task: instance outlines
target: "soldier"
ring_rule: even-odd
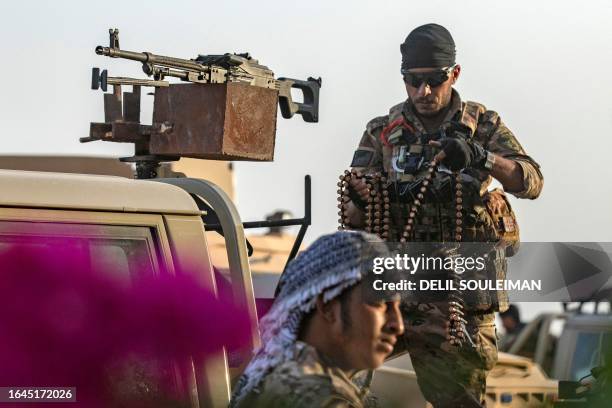
[[[522,320],[521,322],[520,311],[516,305],[510,304],[507,310],[500,313],[499,314],[505,333],[500,342],[500,349],[508,352],[526,325]],[[529,344],[529,352],[535,352],[536,344]],[[534,343],[536,339],[534,338]]]
[[[373,276],[370,265],[373,258],[387,254],[385,245],[375,236],[359,232],[347,232],[343,231],[321,237],[289,264],[279,283],[279,292],[271,309],[261,322],[263,345],[257,352],[236,385],[230,407],[298,408],[325,407],[365,408],[367,391],[356,386],[352,380],[357,371],[376,369],[392,351],[399,335],[403,334],[403,324],[399,307],[399,298],[394,295],[372,291],[367,276]]]
[[[392,107],[387,115],[373,119],[368,124],[351,163],[354,173],[343,177],[339,184],[347,195],[340,198],[341,222],[344,227],[362,229],[377,233],[388,241],[413,242],[496,242],[511,237],[509,251],[518,245],[518,230],[508,201],[501,191],[486,192],[493,177],[498,180],[506,191],[519,198],[537,199],[543,185],[543,178],[537,163],[529,157],[497,113],[476,102],[463,102],[453,86],[460,76],[461,68],[455,61],[455,44],[451,35],[442,25],[426,24],[413,30],[400,47],[402,58],[401,71],[408,96],[406,101]],[[478,407],[483,405],[486,376],[497,360],[497,350],[494,312],[508,308],[506,292],[480,292],[465,306],[464,317],[471,346],[448,347],[449,302],[402,302],[406,341],[400,342],[410,353],[419,384],[426,399],[436,407]],[[487,273],[494,279],[505,279],[505,251],[498,248],[487,258]],[[371,197],[377,193],[372,190],[376,182],[382,191],[381,202],[374,207]]]

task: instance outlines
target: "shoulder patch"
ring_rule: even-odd
[[[350,167],[369,167],[371,164],[375,153],[371,150],[361,148],[356,150],[353,157]]]

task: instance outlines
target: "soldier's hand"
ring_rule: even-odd
[[[367,202],[370,193],[368,188],[366,184],[365,178],[358,172],[357,175],[353,175],[349,183],[349,187],[351,191],[350,197],[353,201],[357,201],[361,200],[363,202],[357,205]]]
[[[437,141],[430,141],[430,144],[440,147],[442,150],[434,159],[435,161],[443,164],[448,167],[451,171],[457,171],[471,166],[476,167],[481,167],[486,160],[486,151],[479,143],[465,140],[461,138],[452,137],[448,137]]]

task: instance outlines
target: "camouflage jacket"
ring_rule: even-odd
[[[274,370],[265,376],[260,385],[242,400],[240,407],[259,408],[314,408],[318,407],[331,408],[363,408],[364,404],[362,392],[342,370],[329,364],[314,348],[305,343],[298,341],[294,347],[293,354],[294,358],[274,368]]]
[[[430,134],[414,112],[410,99],[392,107],[387,115],[372,119],[368,124],[352,160],[351,167],[368,173],[384,171],[387,176],[387,189],[392,193],[390,207],[390,241],[398,241],[410,210],[410,204],[415,195],[410,191],[411,185],[419,187],[418,183],[428,170],[425,165],[409,174],[398,165],[398,158],[405,157],[406,152],[420,154],[428,163],[439,150],[435,147],[428,145],[428,141],[460,128],[465,136],[479,143],[490,152],[514,161],[520,165],[523,178],[523,190],[510,193],[519,198],[536,199],[543,188],[543,177],[538,164],[526,153],[513,134],[501,120],[498,114],[475,102],[462,102],[458,93],[453,89],[450,109],[435,134]],[[416,216],[411,241],[432,242],[452,241],[456,214],[452,189],[455,180],[449,172],[438,171]],[[463,169],[460,175],[463,187],[463,242],[497,242],[499,236],[483,199],[492,180],[488,171],[473,168]],[[482,299],[482,305],[477,309],[504,308],[505,298],[498,301]],[[491,279],[505,279],[505,269],[492,273]],[[393,129],[393,123],[406,123],[410,127],[398,126]],[[505,260],[498,260],[499,265],[505,264]]]

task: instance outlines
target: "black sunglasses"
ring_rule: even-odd
[[[408,84],[414,87],[418,88],[424,83],[428,85],[433,88],[439,86],[448,80],[450,74],[453,70],[454,67],[451,67],[429,72],[417,73],[413,73],[406,71],[402,70],[403,80]]]

